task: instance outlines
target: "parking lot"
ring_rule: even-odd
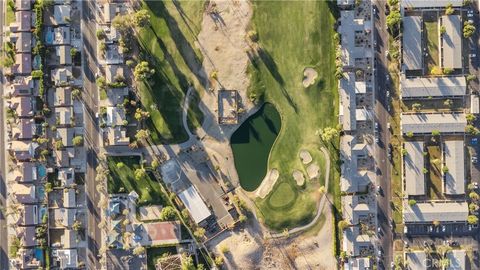
[[[470,178],[472,182],[477,182],[475,183],[480,184],[480,163],[478,160],[480,152],[480,141],[479,139],[475,137],[467,136],[466,139],[466,143],[470,154],[468,162],[469,162],[470,166]]]
[[[438,226],[435,226],[431,224],[423,224],[407,225],[405,226],[407,231],[406,235],[415,236],[427,235],[435,237],[448,236],[462,236],[473,235],[478,232],[478,225],[475,226],[464,223],[460,223],[456,224],[442,224]]]

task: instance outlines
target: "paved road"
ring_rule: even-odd
[[[5,208],[6,204],[6,172],[5,159],[6,155],[5,148],[5,132],[0,132],[0,198],[0,207]],[[8,244],[7,233],[6,218],[1,211],[0,214],[0,264],[2,269],[8,269],[9,265],[8,255]],[[3,47],[3,27],[6,22],[6,17],[4,13],[6,10],[6,1],[1,1],[0,8],[0,43]],[[3,109],[4,108],[3,89],[4,80],[3,73],[0,68],[0,104]],[[0,127],[5,127],[4,118],[4,111],[2,108],[2,112],[0,114]]]
[[[387,109],[389,101],[386,94],[387,90],[392,92],[386,79],[388,63],[384,52],[388,50],[388,33],[386,29],[385,1],[378,0],[374,2],[378,10],[374,16],[375,24],[375,31],[377,46],[375,55],[376,61],[376,73],[375,114],[376,120],[379,126],[378,131],[379,141],[375,157],[377,169],[377,185],[380,185],[382,193],[378,197],[378,206],[377,210],[378,220],[378,224],[382,230],[379,236],[379,246],[382,250],[384,255],[379,262],[379,269],[384,269],[389,268],[392,260],[393,235],[389,225],[391,218],[391,212],[390,203],[391,199],[390,168],[390,163],[387,157],[387,151],[390,140],[390,132],[387,127],[389,113]]]
[[[96,55],[97,40],[95,34],[96,25],[95,18],[95,1],[82,1],[82,19],[83,51],[83,64],[84,92],[82,96],[84,101],[85,111],[84,122],[85,128],[85,138],[87,150],[87,161],[86,184],[88,215],[88,227],[87,240],[88,244],[87,251],[87,269],[100,269],[98,257],[98,250],[101,246],[101,233],[98,224],[101,219],[101,213],[97,206],[100,197],[95,187],[95,178],[97,162],[97,155],[99,147],[99,130],[96,121],[96,113],[98,110],[98,93],[95,82],[95,75],[98,71],[98,63]]]

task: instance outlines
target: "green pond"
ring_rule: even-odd
[[[281,118],[275,107],[269,103],[265,103],[260,110],[248,118],[233,134],[231,138],[231,144],[233,152],[235,164],[238,174],[241,187],[247,191],[254,191],[261,183],[266,174],[269,154],[272,146],[281,128]]]

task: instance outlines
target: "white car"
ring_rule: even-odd
[[[386,94],[387,95],[385,96],[390,97],[390,93],[387,89]]]

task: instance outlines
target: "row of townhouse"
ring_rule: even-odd
[[[22,269],[37,268],[44,265],[44,253],[38,247],[47,245],[44,234],[40,239],[37,229],[46,224],[47,206],[45,200],[45,190],[43,184],[46,178],[46,163],[38,159],[40,147],[36,140],[46,136],[42,127],[44,118],[37,105],[40,89],[42,81],[38,77],[32,78],[32,66],[38,69],[38,65],[33,59],[32,50],[40,40],[32,33],[36,20],[36,13],[32,11],[32,1],[15,1],[15,21],[7,26],[10,33],[6,39],[6,47],[12,48],[14,62],[12,66],[3,70],[8,83],[4,84],[4,94],[7,105],[7,118],[8,150],[11,156],[11,161],[8,161],[7,188],[9,196],[7,204],[9,244],[11,259],[11,265],[13,269]]]
[[[97,3],[101,14],[99,24],[97,24],[97,33],[101,33],[103,39],[98,43],[97,54],[99,57],[99,63],[103,66],[104,74],[102,78],[105,82],[104,94],[101,94],[100,106],[105,109],[101,113],[101,120],[103,128],[102,137],[105,146],[122,146],[129,145],[130,139],[126,134],[126,127],[128,124],[124,101],[129,99],[129,88],[126,82],[126,73],[127,69],[124,65],[124,57],[123,48],[120,44],[121,38],[119,31],[111,24],[116,15],[124,15],[128,13],[129,7],[125,2],[121,1],[105,2]]]
[[[417,228],[426,225],[456,223],[466,223],[469,212],[466,196],[467,190],[467,174],[465,134],[468,125],[466,108],[455,109],[446,109],[441,112],[426,106],[420,110],[409,111],[401,113],[401,133],[404,137],[402,170],[404,197],[403,215],[406,234],[425,233]],[[446,16],[445,6],[438,3],[433,5],[425,1],[407,1],[403,6],[402,66],[402,72],[400,76],[400,97],[407,105],[415,102],[422,104],[426,99],[440,107],[446,100],[464,103],[468,93],[467,82],[464,73],[465,65],[463,47],[464,39],[461,34],[463,17],[462,1],[452,1],[455,12]],[[439,14],[436,18],[438,24],[444,27],[444,33],[438,33],[440,47],[437,55],[428,55],[426,45],[430,37],[426,37],[424,18],[432,10]],[[434,187],[438,190],[439,196],[433,196],[429,190],[434,184],[432,180],[436,172],[429,172],[434,166],[428,149],[439,148],[441,184]],[[452,69],[448,74],[434,75],[428,71],[428,57],[434,58],[443,70]]]
[[[374,150],[374,119],[373,115],[374,93],[374,78],[373,74],[374,56],[372,6],[370,1],[363,1],[359,4],[355,5],[353,1],[340,1],[336,3],[341,7],[339,29],[341,45],[341,58],[344,74],[339,83],[340,99],[340,109],[339,118],[344,134],[340,139],[340,150],[342,162],[341,171],[342,210],[343,220],[349,224],[343,231],[342,251],[344,263],[344,269],[371,269],[375,262],[370,259],[374,254],[373,236],[376,230],[376,211],[375,192],[372,192],[375,179],[373,154]]]
[[[400,119],[401,123],[400,132],[403,137],[402,158],[403,215],[404,233],[410,237],[424,237],[428,235],[432,237],[462,237],[473,233],[475,228],[467,223],[470,214],[468,192],[468,169],[470,165],[466,157],[467,147],[466,141],[469,137],[467,127],[471,124],[467,112],[466,103],[469,92],[465,71],[468,67],[464,46],[468,45],[462,34],[463,21],[466,17],[463,1],[409,1],[402,1],[401,9],[403,26],[400,84],[400,97],[405,104],[412,104],[412,109],[402,113]],[[404,264],[406,269],[469,269],[466,262],[466,250],[456,248],[441,255],[434,251],[408,251],[404,253]],[[426,36],[426,19],[438,25],[438,33],[430,33]],[[432,38],[438,40],[438,55],[428,49],[428,44]],[[433,74],[431,67],[435,62],[444,74]],[[447,5],[451,5],[454,11],[448,14],[445,12]],[[462,104],[457,108],[453,105],[440,110],[446,104]],[[442,257],[448,260],[447,268],[441,261]],[[422,104],[421,108],[413,109],[414,104]]]
[[[81,268],[85,257],[86,240],[80,230],[85,222],[84,207],[85,197],[82,176],[85,171],[86,154],[83,145],[83,106],[74,93],[79,97],[82,80],[72,75],[80,69],[74,65],[74,59],[79,59],[78,51],[81,45],[79,24],[80,14],[80,2],[55,1],[51,4],[45,4],[28,0],[16,0],[15,5],[15,13],[16,21],[9,26],[10,35],[8,39],[15,51],[15,63],[6,73],[9,83],[6,88],[6,94],[11,119],[7,128],[10,140],[8,148],[13,158],[8,178],[11,201],[9,207],[15,213],[9,217],[9,223],[14,225],[8,233],[12,236],[10,245],[18,249],[17,256],[10,261],[12,269],[28,269],[48,266],[52,269]],[[72,21],[79,26],[69,26]]]

